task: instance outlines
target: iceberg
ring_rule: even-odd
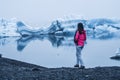
[[[48,29],[48,33],[51,34],[58,35],[69,36],[73,36],[77,28],[77,24],[80,22],[84,24],[84,27],[87,33],[87,36],[90,38],[105,39],[116,37],[120,37],[119,34],[120,36],[120,25],[119,27],[120,22],[118,20],[104,19],[98,19],[84,20],[78,19],[76,20],[72,19],[74,20],[61,21],[59,20],[53,21],[51,25]]]
[[[40,35],[41,32],[42,34],[42,30],[38,29],[38,30],[28,28],[23,22],[19,21],[16,23],[17,27],[17,31],[20,35],[24,37],[27,36],[33,36]]]
[[[117,48],[116,53],[115,51],[116,55],[109,58],[116,60],[120,60],[120,48]]]
[[[116,38],[120,38],[120,21],[118,20],[106,19],[102,18],[86,20],[84,19],[76,19],[72,18],[74,19],[66,19],[64,20],[58,19],[52,22],[51,22],[50,26],[47,26],[47,28],[40,28],[35,29],[35,27],[31,27],[27,25],[22,21],[16,21],[18,20],[13,21],[13,20],[0,19],[0,37],[5,36],[20,36],[24,37],[29,36],[36,36],[47,35],[64,36],[73,37],[74,34],[77,28],[77,24],[80,22],[84,24],[84,27],[87,33],[87,37],[89,38],[98,39],[103,39]]]
[[[9,20],[4,19],[0,19],[0,37],[14,36],[20,36],[20,34],[16,32],[17,28],[16,23],[13,19]]]

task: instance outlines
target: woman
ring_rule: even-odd
[[[81,58],[81,50],[83,49],[85,41],[86,41],[86,31],[85,31],[82,23],[78,23],[77,28],[77,30],[74,37],[74,41],[76,45],[76,54],[77,62],[75,66],[73,67],[80,67],[82,69],[86,68],[85,67]],[[81,66],[79,66],[80,63]]]

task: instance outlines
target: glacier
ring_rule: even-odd
[[[45,28],[37,28],[37,29],[34,27],[28,26],[30,25],[25,24],[25,22],[21,21],[19,21],[11,19],[10,20],[4,19],[0,19],[0,37],[13,36],[23,36],[21,37],[30,36],[38,36],[38,37],[42,35],[51,35],[60,36],[73,37],[74,34],[77,28],[77,23],[82,22],[84,25],[84,27],[87,33],[87,37],[89,38],[100,39],[119,38],[120,38],[120,20],[107,19],[103,18],[99,18],[97,19],[89,19],[91,20],[83,19],[73,19],[63,20],[57,19],[52,22],[51,22],[50,26],[48,26]]]

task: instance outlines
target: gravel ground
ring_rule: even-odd
[[[48,68],[44,67],[31,64],[27,63],[14,60],[6,58],[0,58],[0,80],[120,80],[120,67],[116,66],[104,67],[99,67],[83,69],[75,68],[66,67],[56,68]]]

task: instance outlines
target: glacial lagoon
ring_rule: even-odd
[[[21,61],[38,65],[50,68],[63,67],[73,67],[76,63],[76,49],[73,41],[73,37],[55,36],[48,36],[40,35],[42,36],[37,36],[19,37],[8,37],[0,38],[0,54],[4,57]],[[111,56],[115,56],[116,55],[115,53],[116,49],[120,47],[120,39],[107,39],[103,40],[97,39],[87,39],[87,43],[84,48],[82,52],[82,58],[85,65],[85,66],[89,68],[93,67],[102,66],[120,66],[120,61],[118,60],[114,60],[110,59]]]

